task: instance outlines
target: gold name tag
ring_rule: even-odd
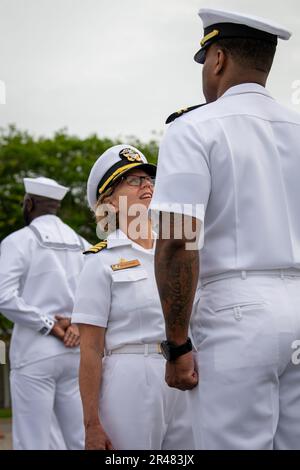
[[[115,271],[126,269],[134,267],[139,266],[141,265],[140,261],[136,259],[137,260],[128,261],[124,261],[120,262],[117,264],[111,265],[112,270]]]

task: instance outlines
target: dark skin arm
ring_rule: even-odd
[[[65,346],[70,348],[77,347],[80,343],[79,331],[77,325],[71,323],[71,318],[68,318],[58,315],[55,316],[56,321],[54,325],[49,334],[54,336],[63,342]]]
[[[56,321],[49,334],[56,337],[57,338],[62,341],[64,341],[65,332],[69,325],[66,324],[66,322],[62,322]],[[69,322],[70,324],[70,319]]]
[[[56,324],[58,328],[62,328],[64,331],[64,335],[62,339],[66,347],[71,347],[69,348],[77,347],[80,343],[80,339],[79,330],[77,325],[71,323],[71,318],[69,317],[65,317],[60,315],[56,315],[55,318],[57,320]]]
[[[98,327],[84,324],[78,324],[79,328],[81,341],[80,346],[80,356],[79,383],[82,402],[83,406],[85,433],[85,450],[112,450],[113,448],[111,441],[105,432],[100,421],[99,414],[99,399],[102,370],[102,358],[104,347],[105,328]]]
[[[176,219],[172,213],[170,219],[170,237],[163,239],[163,233],[162,214],[160,222],[160,232],[156,247],[155,258],[155,272],[160,298],[165,319],[166,333],[167,340],[177,345],[181,345],[186,342],[188,335],[188,330],[191,313],[199,276],[199,253],[198,249],[186,249],[188,243],[195,242],[200,232],[200,223],[195,219],[190,220],[191,231],[187,231],[187,216],[182,219],[180,223],[181,227],[176,236]],[[168,361],[166,364],[166,381],[170,387],[174,387],[183,390],[192,389],[198,384],[198,377],[192,352],[181,356],[174,361]],[[180,232],[182,233],[181,238],[177,239]]]

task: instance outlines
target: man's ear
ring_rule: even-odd
[[[25,201],[25,206],[28,212],[32,212],[34,208],[34,202],[32,198],[31,197],[27,197]]]
[[[217,52],[216,57],[216,62],[214,71],[215,75],[217,75],[221,74],[224,70],[226,64],[227,58],[227,56],[224,50],[219,48],[218,48],[216,52]]]

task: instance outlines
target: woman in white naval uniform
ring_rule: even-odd
[[[118,145],[107,150],[94,164],[88,180],[88,200],[91,208],[100,207],[103,202],[111,204],[118,214],[119,228],[108,236],[107,240],[88,250],[84,267],[80,277],[75,299],[72,321],[79,325],[81,338],[80,388],[83,402],[87,449],[194,449],[191,422],[186,405],[186,393],[168,387],[164,382],[165,361],[160,351],[160,342],[165,339],[164,321],[154,275],[154,253],[155,239],[147,213],[152,195],[156,167],[147,163],[146,159],[136,148],[126,145]],[[145,236],[142,240],[141,232],[136,240],[132,233],[133,219],[128,214],[133,212],[133,204],[141,204],[145,214],[144,224],[140,227]],[[122,196],[127,198],[127,210],[121,200]],[[105,356],[101,364],[100,358],[105,350]]]

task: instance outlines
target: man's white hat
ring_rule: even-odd
[[[87,195],[88,203],[91,209],[94,209],[96,203],[100,195],[102,194],[127,172],[135,168],[141,169],[153,177],[156,175],[156,166],[148,163],[147,159],[139,150],[132,146],[125,144],[120,144],[112,147],[108,149],[97,159],[92,168],[87,183]]]
[[[25,188],[26,193],[45,197],[57,200],[62,200],[70,188],[58,184],[55,180],[44,177],[39,177],[35,178],[24,178],[23,180]]]
[[[203,8],[199,10],[199,15],[203,22],[204,36],[200,43],[201,48],[196,54],[194,58],[197,63],[204,63],[206,50],[210,45],[219,40],[225,38],[247,38],[258,39],[277,44],[278,38],[285,40],[290,39],[292,33],[280,25],[272,21],[251,15],[247,15],[234,12],[215,9]]]

